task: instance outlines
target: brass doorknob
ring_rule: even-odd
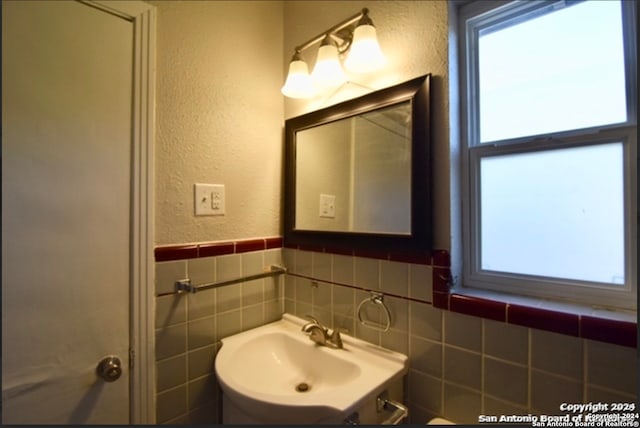
[[[97,366],[96,371],[97,375],[107,382],[113,382],[120,378],[122,371],[121,360],[116,356],[107,356],[100,361]]]

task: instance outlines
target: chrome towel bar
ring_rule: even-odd
[[[258,274],[250,275],[239,278],[228,280],[226,280],[205,284],[195,286],[191,284],[191,280],[187,279],[176,281],[175,288],[176,293],[182,293],[186,292],[195,293],[204,290],[238,283],[262,278],[279,275],[286,273],[286,268],[276,265],[272,265],[265,268],[264,272]]]

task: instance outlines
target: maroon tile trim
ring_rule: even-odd
[[[324,248],[320,246],[308,245],[300,245],[296,248],[299,250],[304,251],[321,252],[324,252]]]
[[[451,273],[449,268],[441,267],[433,267],[432,272],[432,276],[433,292],[450,292],[450,287]]]
[[[199,257],[208,257],[224,255],[228,254],[232,254],[235,252],[234,243],[232,242],[222,242],[224,243],[219,243],[199,244]]]
[[[266,238],[265,242],[266,246],[266,249],[270,249],[279,248],[283,247],[283,238],[281,237],[274,237],[270,238]]]
[[[432,258],[433,260],[432,264],[435,266],[450,267],[451,265],[450,255],[448,251],[446,250],[434,250],[432,254]]]
[[[358,257],[371,258],[383,260],[389,260],[389,253],[387,252],[371,250],[356,250],[355,252],[354,250],[354,255]]]
[[[579,329],[580,319],[579,315],[548,310],[531,307],[509,304],[507,308],[507,321],[510,323],[574,336],[579,336]]]
[[[327,253],[341,255],[349,256],[353,256],[354,255],[354,251],[350,249],[349,249],[326,247],[324,250]]]
[[[449,308],[449,297],[450,297],[449,293],[445,293],[433,291],[433,306],[437,308],[448,310]]]
[[[413,253],[392,251],[389,255],[389,259],[393,261],[406,263],[427,265],[431,264],[431,254],[427,252],[421,253]]]
[[[637,324],[629,322],[592,317],[593,316],[581,316],[581,337],[629,347],[637,348]]]
[[[154,248],[155,262],[189,259],[216,256],[262,250],[282,247],[283,241],[282,237],[272,237],[244,240],[195,244],[162,246]]]
[[[240,241],[236,242],[236,253],[241,253],[255,251],[263,250],[266,248],[265,239],[254,239],[252,240]]]
[[[176,245],[172,246],[156,247],[154,250],[154,254],[156,262],[179,260],[181,259],[198,258],[198,245]]]
[[[507,303],[469,296],[455,294],[451,294],[450,299],[450,310],[456,312],[490,319],[503,322],[506,320]]]
[[[282,247],[306,251],[323,252],[333,254],[353,256],[383,260],[387,260],[414,264],[431,265],[432,255],[428,252],[418,252],[392,251],[362,250],[355,250],[340,248],[324,247],[305,244],[301,245],[283,243]]]

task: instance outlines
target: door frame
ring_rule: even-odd
[[[79,0],[83,3],[132,22],[134,27],[134,42],[132,142],[132,198],[131,229],[130,332],[130,424],[155,424],[156,415],[155,402],[155,350],[154,277],[155,267],[153,250],[154,246],[154,158],[155,123],[156,7],[142,1]]]

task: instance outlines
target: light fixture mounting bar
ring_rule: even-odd
[[[304,43],[295,47],[295,52],[300,52],[306,49],[316,43],[320,41],[328,34],[336,36],[337,32],[351,25],[359,20],[359,19],[368,14],[369,10],[367,8],[363,8],[360,12],[350,17],[336,25],[325,31],[315,36]],[[337,37],[341,37],[338,34]]]

